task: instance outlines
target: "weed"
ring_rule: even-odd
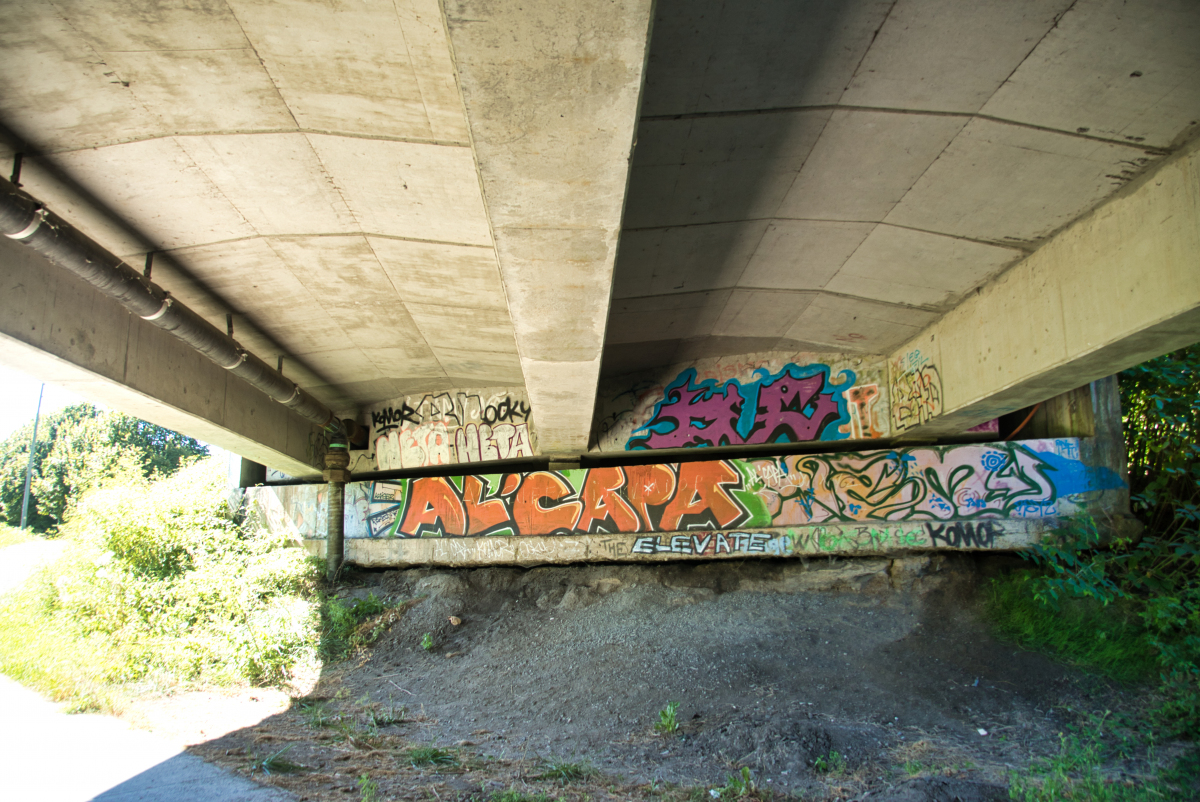
[[[251,765],[251,771],[261,771],[268,775],[275,773],[296,773],[302,771],[304,767],[283,757],[284,753],[291,749],[293,745],[289,745],[260,760],[254,761]]]
[[[908,776],[916,776],[922,773],[926,767],[921,762],[914,760],[904,762],[903,769]]]
[[[814,761],[813,766],[814,772],[835,777],[841,776],[846,771],[846,765],[844,757],[838,751],[830,751],[828,755],[818,756]]]
[[[547,780],[556,780],[563,784],[590,779],[598,775],[598,771],[588,763],[574,763],[565,761],[551,760],[543,764],[541,774],[537,775],[536,779]]]
[[[378,798],[378,784],[371,778],[369,774],[364,773],[358,777],[358,783],[360,790],[360,798],[361,802],[377,802]]]
[[[724,799],[740,799],[754,794],[757,788],[752,778],[751,770],[747,767],[741,767],[739,774],[727,774],[726,779],[726,785],[716,790],[717,798]]]
[[[677,719],[677,713],[680,703],[678,702],[668,702],[665,708],[659,711],[659,720],[654,726],[655,730],[661,733],[666,734],[678,732],[679,726]]]
[[[375,707],[367,711],[366,718],[368,725],[375,728],[390,726],[404,722],[407,711],[406,706],[398,706],[390,703],[385,707]]]
[[[308,726],[314,729],[318,729],[331,726],[337,717],[329,713],[327,701],[315,702],[301,703],[300,708],[303,713],[306,722]]]
[[[426,747],[416,747],[408,750],[406,756],[411,765],[415,767],[424,765],[441,766],[457,766],[459,762],[457,755],[449,750],[432,746]]]
[[[433,637],[431,632],[425,632],[422,637],[420,643],[422,649],[429,651],[433,648],[434,644]]]

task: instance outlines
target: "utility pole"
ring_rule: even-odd
[[[34,461],[37,438],[37,431],[40,418],[40,410],[45,386],[42,382],[40,390],[30,446],[30,452],[25,479],[20,527],[21,531],[26,528],[32,469]]]

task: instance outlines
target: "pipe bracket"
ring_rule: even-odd
[[[248,356],[246,351],[239,349],[238,354],[239,354],[239,358],[231,364],[227,365],[221,365],[224,369],[233,370],[245,362]]]
[[[47,210],[43,208],[37,208],[34,219],[23,229],[17,233],[9,234],[5,234],[8,238],[16,240],[23,240],[31,236],[38,230],[48,214]]]
[[[161,318],[167,312],[173,301],[173,299],[169,296],[164,298],[159,310],[151,315],[146,316],[142,316],[142,319],[153,322]]]

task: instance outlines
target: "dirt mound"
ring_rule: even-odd
[[[406,607],[378,625],[381,633],[368,650],[326,670],[313,697],[254,736],[300,740],[317,698],[340,723],[417,744],[464,749],[510,769],[515,782],[531,782],[531,768],[553,759],[592,764],[608,779],[587,791],[596,799],[642,798],[661,782],[719,789],[744,768],[766,795],[903,800],[1002,799],[1009,769],[1056,750],[1064,708],[1092,706],[1089,694],[1113,695],[1113,689],[993,639],[978,616],[979,587],[997,558],[935,555],[895,559],[554,567],[358,572],[348,575],[343,597],[373,595]],[[495,782],[472,770],[438,780],[450,798],[485,799],[462,784]],[[359,772],[370,770],[361,751],[331,758],[310,744],[288,753],[325,767],[356,759]],[[656,731],[660,711],[677,702],[675,733]],[[211,755],[239,754],[236,738],[213,743]],[[388,750],[374,749],[372,760],[394,761]]]

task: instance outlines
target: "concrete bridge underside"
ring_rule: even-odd
[[[34,0],[5,3],[0,19],[0,158],[23,189],[322,401],[371,429],[370,445],[351,464],[356,478],[452,463],[597,459],[657,448],[667,462],[689,447],[769,448],[843,440],[863,448],[948,442],[1004,416],[1200,338],[1200,5],[1188,0],[855,1],[577,0],[398,0],[394,2]],[[0,241],[0,360],[299,478],[318,477],[324,445],[320,430],[13,240]]]

